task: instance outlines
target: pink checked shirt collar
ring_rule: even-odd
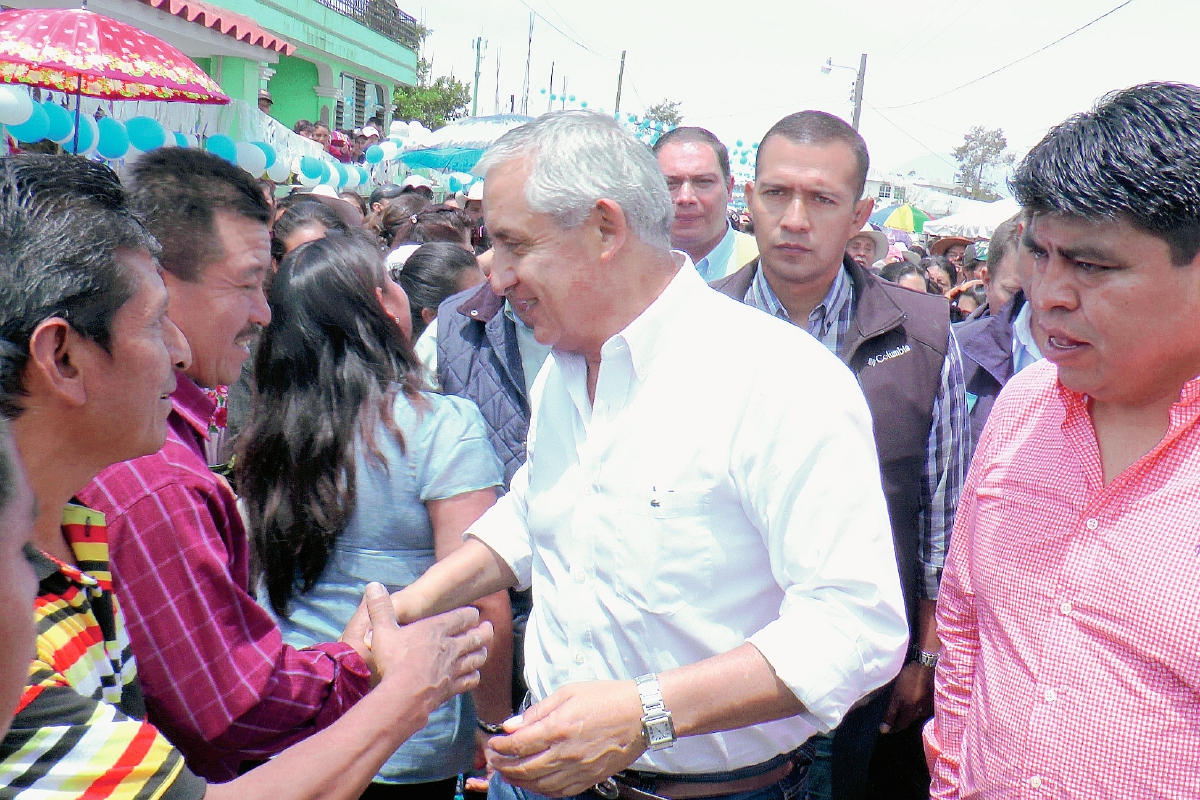
[[[203,440],[207,441],[211,422],[218,406],[202,388],[186,375],[180,374],[177,378],[177,388],[171,397],[174,409]]]

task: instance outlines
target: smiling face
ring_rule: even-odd
[[[694,260],[706,256],[725,236],[728,226],[726,211],[732,197],[733,181],[723,175],[713,148],[703,143],[691,142],[681,142],[664,145],[657,154],[657,159],[664,174],[674,207],[674,219],[670,232],[672,247],[688,252]]]
[[[202,268],[200,280],[192,284],[168,273],[165,277],[170,297],[169,316],[183,332],[192,349],[192,363],[186,374],[200,386],[212,388],[235,383],[261,327],[269,324],[271,316],[263,290],[263,282],[271,267],[270,238],[266,224],[220,210],[214,216],[214,228],[224,256]]]
[[[838,141],[822,145],[797,143],[780,136],[771,136],[759,148],[756,180],[746,186],[747,202],[753,218],[763,269],[774,288],[781,283],[799,286],[831,283],[841,265],[847,243],[861,230],[872,207],[871,199],[858,199],[858,160],[849,145]]]
[[[489,170],[484,191],[485,222],[495,244],[489,274],[494,292],[507,298],[518,316],[532,329],[538,342],[569,352],[596,352],[612,332],[605,333],[604,325],[613,290],[604,284],[604,270],[599,255],[599,231],[590,219],[576,229],[564,229],[549,215],[531,211],[523,193],[529,169],[521,158],[499,164]]]
[[[1124,221],[1092,223],[1077,219],[1054,215],[1035,218],[1026,230],[1023,244],[1030,250],[1032,269],[1028,289],[1033,317],[1046,336],[1044,355],[1058,366],[1060,379],[1067,388],[1091,396],[1096,402],[1133,407],[1164,400],[1175,401],[1182,385],[1200,372],[1200,256],[1186,266],[1173,266],[1167,242]]]

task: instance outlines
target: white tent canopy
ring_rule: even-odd
[[[973,239],[990,239],[997,226],[1017,213],[1020,209],[1019,204],[1010,197],[993,202],[970,208],[956,214],[933,221],[926,222],[923,233],[940,237],[955,236]]]

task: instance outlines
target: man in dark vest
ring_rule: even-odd
[[[859,233],[874,207],[871,198],[861,199],[870,159],[863,138],[839,117],[808,110],[783,118],[766,134],[759,146],[755,178],[745,189],[760,251],[759,259],[712,285],[727,295],[803,327],[843,359],[856,374],[870,405],[910,627],[910,659],[896,681],[847,716],[830,737],[816,743],[825,765],[815,764],[810,779],[811,798],[926,797],[929,779],[921,752],[920,723],[932,714],[933,669],[940,648],[934,619],[938,582],[971,449],[961,362],[944,297],[909,291],[874,276],[843,255],[848,241]]]

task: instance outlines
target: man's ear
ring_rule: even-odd
[[[83,366],[87,356],[83,349],[91,343],[74,331],[66,321],[58,317],[52,317],[38,324],[30,339],[30,359],[26,368],[29,379],[26,384],[30,387],[41,386],[45,390],[71,405],[82,406],[87,398],[83,377]]]
[[[625,243],[629,235],[629,227],[623,209],[615,202],[607,198],[600,198],[594,207],[595,223],[599,230],[602,261],[608,261]]]
[[[858,201],[855,206],[854,227],[855,231],[861,231],[874,209],[874,199],[869,196]]]

